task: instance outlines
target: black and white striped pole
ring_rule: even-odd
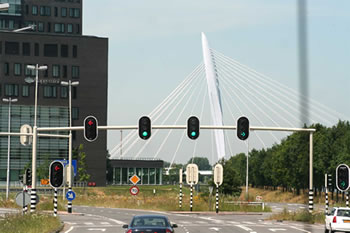
[[[54,206],[54,215],[56,218],[57,214],[57,198],[58,200],[57,196],[58,198],[57,192],[57,188],[54,188],[54,198],[53,202]]]
[[[329,175],[325,174],[325,213],[327,216],[329,207],[328,192],[328,176]]]
[[[182,206],[182,181],[183,183],[182,176],[183,170],[181,169],[179,169],[179,187],[180,185],[179,194],[179,207],[181,210]]]
[[[216,213],[219,213],[219,185],[217,182],[216,187]]]
[[[191,182],[190,189],[190,210],[192,213],[193,205],[193,185]]]
[[[309,137],[309,173],[309,213],[312,213],[313,211],[313,198],[314,194],[313,189],[313,132],[310,132]]]
[[[57,189],[63,185],[64,179],[64,166],[62,162],[60,161],[54,161],[50,164],[49,171],[49,181],[52,188],[53,186],[54,190],[54,198],[53,202],[54,206],[54,215],[56,218],[57,214]]]
[[[223,182],[223,166],[220,164],[216,164],[214,168],[214,182],[216,185],[216,212],[218,215],[219,211],[219,184],[220,186]]]
[[[188,164],[186,168],[186,181],[190,186],[190,210],[192,213],[193,207],[193,185],[198,183],[198,166],[195,164]]]

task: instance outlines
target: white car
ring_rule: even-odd
[[[336,207],[331,210],[330,214],[326,215],[325,222],[325,232],[327,233],[340,232],[350,232],[350,208],[342,207]]]

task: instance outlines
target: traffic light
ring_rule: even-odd
[[[327,174],[327,187],[330,192],[334,191],[333,190],[332,178],[332,174]]]
[[[50,173],[49,176],[50,185],[54,188],[56,188],[61,187],[64,181],[64,167],[62,162],[58,161],[55,161],[50,164],[49,173]]]
[[[22,174],[20,174],[18,178],[19,178],[19,180],[23,185],[24,183],[24,175]]]
[[[25,175],[24,184],[27,185],[31,185],[32,183],[32,173],[30,169],[26,169],[25,171]]]
[[[139,137],[142,139],[146,140],[150,138],[151,134],[151,121],[149,117],[145,116],[144,116],[139,119]]]
[[[92,142],[96,140],[98,136],[98,123],[97,119],[93,116],[89,116],[85,118],[84,123],[84,136],[87,141]]]
[[[240,117],[237,122],[237,137],[241,140],[246,140],[248,138],[249,134],[249,122],[248,118],[244,117]]]
[[[187,134],[190,139],[194,140],[198,138],[199,137],[200,129],[200,124],[199,120],[196,116],[192,116],[188,119],[187,124]]]
[[[336,184],[337,188],[341,191],[347,191],[349,188],[349,182],[350,184],[349,176],[350,172],[349,171],[349,167],[345,164],[341,164],[337,167],[336,172]]]

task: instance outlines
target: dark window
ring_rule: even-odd
[[[47,32],[51,32],[51,23],[47,23]]]
[[[38,31],[40,32],[44,32],[44,23],[42,22],[38,22]]]
[[[61,45],[61,57],[68,57],[68,45]]]
[[[74,120],[78,120],[79,118],[79,108],[75,107],[72,107],[72,119]]]
[[[17,98],[18,94],[18,85],[14,84],[5,84],[5,96],[16,96]]]
[[[28,85],[22,85],[22,96],[24,97],[28,97],[29,95],[29,91],[30,89]]]
[[[75,45],[73,45],[73,49],[72,53],[74,58],[78,57],[77,56],[78,51],[77,50],[77,46]]]
[[[67,32],[69,33],[73,33],[73,24],[67,24]]]
[[[25,14],[28,15],[29,11],[29,6],[27,5],[25,5]]]
[[[80,25],[78,24],[76,24],[76,33],[79,34],[80,32]]]
[[[52,76],[56,78],[59,77],[60,77],[60,66],[58,65],[53,65],[52,68]]]
[[[8,23],[8,28],[10,29],[14,29],[14,20],[9,20]]]
[[[74,8],[70,8],[69,11],[69,16],[72,17],[74,16]]]
[[[44,97],[49,98],[56,98],[57,96],[56,90],[56,86],[44,86]]]
[[[54,16],[57,17],[58,15],[58,8],[56,7],[54,7]]]
[[[23,43],[22,46],[22,52],[24,56],[30,56],[30,43]]]
[[[35,51],[34,52],[35,56],[39,56],[39,44],[37,43],[35,43],[35,48],[34,49]]]
[[[4,73],[5,75],[9,75],[9,63],[4,63]]]
[[[51,16],[51,7],[46,6],[45,9],[45,15],[47,16]]]
[[[35,69],[28,69],[27,64],[24,69],[25,69],[25,76],[28,77],[35,77],[36,73]],[[35,64],[30,64],[33,65]]]
[[[40,14],[41,16],[45,16],[45,8],[46,7],[42,6],[40,8]]]
[[[79,70],[79,66],[72,66],[72,73],[71,77],[74,78],[79,78],[79,72],[80,74]]]
[[[71,95],[72,93],[72,98],[75,99],[77,98],[77,87],[72,87],[72,91]]]
[[[44,56],[49,57],[57,57],[58,55],[58,45],[56,44],[44,44]]]
[[[38,13],[38,7],[35,5],[33,5],[32,8],[32,15],[37,15]]]
[[[65,64],[63,67],[63,77],[66,78],[67,78],[67,67]]]
[[[19,55],[19,43],[17,42],[7,42],[6,40],[5,45],[5,54],[8,55]]]
[[[48,69],[44,70],[44,77],[48,77],[49,69],[49,67],[46,63],[45,66],[47,66],[47,68]]]
[[[54,31],[57,33],[64,33],[65,31],[65,24],[61,23],[55,23],[54,26]]]
[[[79,8],[75,8],[74,11],[74,18],[79,18],[80,16],[80,9]]]
[[[66,17],[67,15],[67,8],[63,7],[61,9],[61,15],[62,17]]]
[[[0,41],[0,54],[2,54],[2,41]]]
[[[14,75],[16,76],[20,76],[21,74],[21,64],[19,63],[15,63],[14,66]]]
[[[67,98],[68,96],[68,87],[61,87],[61,98]]]

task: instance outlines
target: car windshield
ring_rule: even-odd
[[[149,227],[167,227],[168,225],[168,224],[167,220],[163,217],[135,217],[132,222],[131,225],[131,227],[140,227],[144,226]]]
[[[339,209],[337,213],[337,216],[350,217],[350,210]]]

